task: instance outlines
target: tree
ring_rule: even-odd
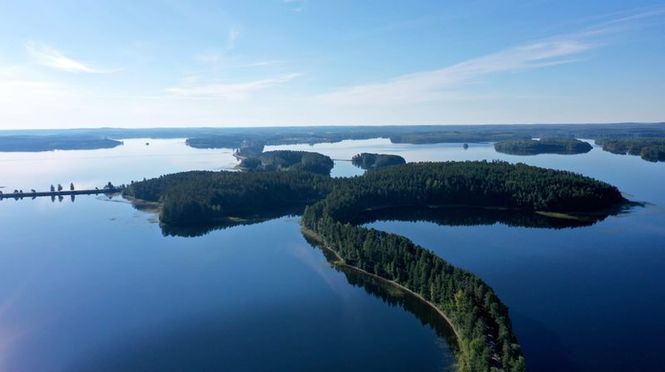
[[[60,184],[58,184],[57,189],[59,192],[63,190],[63,186]]]
[[[50,191],[53,192],[55,192],[55,188],[54,185],[51,185],[50,187]]]
[[[75,189],[74,184],[72,183],[70,183],[70,191],[74,191]]]

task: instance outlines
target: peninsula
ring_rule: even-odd
[[[424,208],[449,205],[500,208],[504,210],[574,214],[600,214],[626,202],[616,187],[578,174],[518,164],[480,161],[472,162],[411,163],[378,169],[359,177],[337,179],[297,169],[257,172],[184,172],[131,184],[124,191],[125,195],[157,203],[160,207],[160,222],[169,225],[203,224],[239,218],[249,218],[289,206],[306,205],[302,219],[303,233],[334,253],[333,263],[347,266],[369,275],[378,277],[413,293],[438,311],[456,333],[458,366],[460,371],[523,371],[526,367],[519,343],[513,332],[508,310],[490,287],[474,274],[449,264],[441,257],[401,236],[362,227],[364,213],[379,208],[401,207]]]

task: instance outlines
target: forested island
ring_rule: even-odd
[[[106,139],[155,138],[186,138],[186,145],[195,148],[222,148],[237,149],[239,155],[246,156],[245,151],[255,154],[261,152],[264,145],[276,145],[330,143],[346,140],[357,140],[377,138],[389,138],[392,143],[427,144],[451,142],[456,143],[468,143],[491,142],[537,138],[569,137],[595,139],[612,139],[632,137],[647,138],[665,138],[665,123],[615,123],[613,124],[554,124],[540,125],[536,124],[520,125],[424,125],[402,126],[332,126],[298,127],[232,128],[153,128],[133,129],[111,128],[56,130],[22,130],[0,131],[0,143],[21,141],[24,151],[43,151],[55,149],[78,149],[105,148],[119,144]],[[48,140],[54,142],[59,140],[62,144],[39,145]],[[0,147],[0,151],[20,151],[18,150],[2,150],[8,147]],[[654,155],[647,155],[652,160]]]
[[[60,150],[83,150],[112,148],[124,144],[120,141],[107,138],[88,136],[52,135],[37,136],[18,135],[14,136],[0,136],[0,152],[36,152]]]
[[[217,223],[233,223],[234,219],[259,219],[266,215],[273,215],[278,211],[291,209],[296,206],[304,206],[321,199],[331,191],[334,181],[331,177],[303,171],[235,172],[190,171],[168,175],[140,182],[132,182],[124,191],[125,196],[151,203],[158,204],[160,213],[159,218],[162,223],[176,226],[191,225],[213,225]]]
[[[411,292],[435,308],[455,330],[458,346],[458,368],[464,371],[525,370],[525,362],[518,342],[513,333],[508,311],[490,287],[475,275],[451,265],[430,251],[401,236],[358,226],[366,220],[369,211],[399,207],[422,208],[450,205],[531,212],[538,211],[574,214],[599,214],[625,202],[619,191],[611,185],[570,172],[558,171],[524,165],[482,161],[474,162],[414,163],[378,169],[359,177],[337,179],[299,169],[287,171],[235,172],[188,172],[169,175],[129,185],[125,191],[126,196],[152,202],[159,206],[161,223],[174,226],[201,225],[258,218],[297,206],[306,206],[302,219],[303,232],[329,250],[334,263],[377,277]]]
[[[543,138],[538,140],[532,139],[513,140],[501,141],[494,144],[494,147],[497,152],[515,155],[557,154],[579,154],[586,153],[592,150],[592,146],[588,143],[574,138]]]
[[[391,143],[425,144],[440,143],[475,143],[519,139],[526,139],[531,138],[529,135],[520,131],[494,130],[481,130],[473,131],[466,130],[462,131],[440,131],[434,132],[412,133],[401,134],[390,136]]]
[[[603,150],[616,154],[622,154],[639,155],[642,159],[653,162],[665,161],[665,137],[661,138],[652,138],[632,137],[630,138],[608,138],[595,140],[595,143],[602,146]]]
[[[354,165],[365,170],[382,168],[388,166],[405,164],[406,162],[404,158],[400,156],[396,155],[385,154],[363,153],[359,153],[361,154],[354,155],[351,160],[353,165]]]
[[[281,151],[273,151],[265,152],[249,157],[243,158],[239,166],[242,169],[248,171],[289,171],[300,170],[325,175],[329,175],[334,165],[334,163],[330,157],[318,153],[301,151],[279,150]]]

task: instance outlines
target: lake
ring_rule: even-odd
[[[194,238],[164,236],[153,214],[136,210],[120,197],[83,196],[52,202],[48,198],[0,201],[0,319],[0,370],[21,371],[154,370],[446,370],[454,369],[449,332],[426,307],[402,293],[330,267],[321,250],[310,245],[299,232],[298,217],[285,217],[258,224],[219,230]],[[659,370],[665,362],[660,349],[665,309],[665,228],[664,163],[648,163],[636,157],[613,155],[596,148],[587,154],[520,156],[497,154],[490,144],[473,144],[465,151],[460,144],[410,145],[375,139],[330,144],[273,146],[265,148],[317,151],[336,159],[332,176],[350,176],[363,173],[347,161],[358,152],[398,153],[408,161],[499,159],[579,172],[617,185],[630,199],[649,203],[590,226],[562,229],[515,227],[498,224],[467,226],[438,225],[430,222],[381,221],[370,224],[374,228],[399,233],[432,250],[450,262],[482,277],[508,306],[530,370]],[[183,140],[134,139],[115,149],[29,153],[0,153],[0,190],[27,189],[47,190],[50,184],[73,182],[77,188],[101,186],[109,181],[118,184],[178,171],[232,169],[237,163],[229,149],[202,150],[186,147]]]

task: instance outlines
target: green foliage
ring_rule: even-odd
[[[653,162],[665,161],[665,138],[661,137],[657,138],[630,137],[632,138],[623,138],[603,139],[595,140],[596,144],[601,145],[604,150],[616,154],[622,154],[639,155],[642,159]]]
[[[264,152],[258,155],[246,158],[241,161],[240,166],[244,170],[263,171],[293,170],[310,172],[319,174],[328,175],[335,164],[330,157],[318,153],[310,152],[281,150],[283,151],[276,151]]]
[[[578,154],[590,152],[592,147],[589,143],[573,138],[544,138],[539,140],[528,139],[520,140],[512,140],[497,142],[494,146],[495,150],[502,153],[518,155],[531,155],[548,153],[559,154]]]
[[[0,136],[0,151],[7,152],[33,152],[59,150],[73,150],[94,149],[111,148],[122,145],[123,142],[107,138],[92,136],[66,135],[47,135],[41,136],[18,135],[14,136]]]
[[[177,225],[186,225],[208,224],[234,217],[249,218],[265,214],[278,209],[286,209],[294,206],[308,204],[320,199],[332,190],[332,178],[301,171],[285,172],[219,172],[193,171],[174,174],[131,184],[125,190],[125,195],[150,202],[157,202],[161,204],[160,221],[166,224]]]
[[[366,170],[370,169],[374,169],[381,168],[388,166],[405,164],[406,162],[404,158],[398,155],[382,154],[365,153],[361,153],[356,155],[352,157],[352,163],[356,166]]]
[[[458,204],[494,206],[532,210],[568,210],[589,211],[599,208],[606,208],[623,200],[617,189],[601,182],[575,174],[501,162],[452,162],[448,163],[422,163],[391,167],[375,171],[340,184],[324,199],[306,208],[302,221],[304,226],[318,235],[324,244],[335,252],[348,264],[400,284],[419,294],[444,312],[450,320],[459,338],[459,368],[465,371],[487,371],[498,370],[521,371],[525,369],[524,359],[512,328],[507,309],[489,286],[473,274],[450,265],[432,252],[398,235],[357,226],[360,217],[368,210],[398,206],[425,206],[435,204]]]
[[[473,143],[497,141],[517,139],[527,139],[532,138],[528,135],[521,131],[517,131],[501,129],[463,129],[465,130],[445,131],[437,131],[414,133],[409,133],[394,135],[390,137],[392,143],[426,144],[439,143],[464,143],[469,142]]]
[[[294,171],[232,172],[185,172],[131,184],[125,191],[126,195],[161,204],[160,221],[177,226],[200,225],[234,217],[251,217],[278,209],[308,204],[302,218],[302,225],[314,233],[347,264],[397,283],[417,293],[442,311],[449,319],[458,336],[460,371],[524,371],[525,365],[520,346],[513,334],[507,307],[500,301],[492,289],[475,275],[451,265],[430,251],[401,236],[358,226],[366,212],[380,208],[444,205],[490,206],[527,211],[591,212],[610,207],[625,201],[615,187],[574,173],[544,169],[521,164],[513,165],[503,162],[470,162],[414,163],[377,169],[360,177],[336,179],[303,171],[310,161],[316,165],[318,157],[287,152],[271,159],[277,168],[296,166]]]

